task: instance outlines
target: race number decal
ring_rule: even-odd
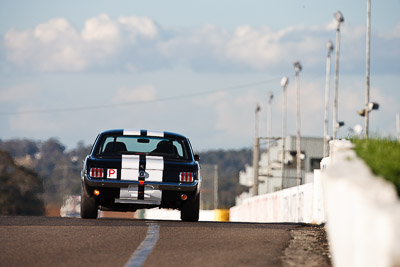
[[[107,172],[107,178],[114,179],[118,178],[117,177],[117,169],[108,169]]]

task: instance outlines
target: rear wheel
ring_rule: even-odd
[[[184,221],[197,222],[199,219],[200,199],[200,194],[201,193],[197,194],[193,200],[184,204],[181,209],[181,220]]]
[[[83,184],[82,183],[81,194],[81,209],[80,214],[81,212],[81,218],[86,219],[96,219],[98,216],[98,209],[97,202],[95,197],[91,196],[87,193],[85,188]]]

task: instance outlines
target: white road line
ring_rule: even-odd
[[[145,238],[126,263],[124,267],[138,267],[142,266],[145,261],[152,250],[156,244],[159,238],[159,233],[160,227],[159,225],[155,223],[151,223],[148,228],[147,233]]]

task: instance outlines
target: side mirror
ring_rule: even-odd
[[[197,154],[194,155],[194,160],[196,161],[200,161],[200,156]]]

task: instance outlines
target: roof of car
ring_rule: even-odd
[[[166,131],[161,131],[138,129],[110,129],[112,130],[108,130],[101,132],[102,136],[103,134],[110,135],[122,135],[133,136],[154,137],[172,137],[185,138],[186,140],[186,137],[180,134]]]

